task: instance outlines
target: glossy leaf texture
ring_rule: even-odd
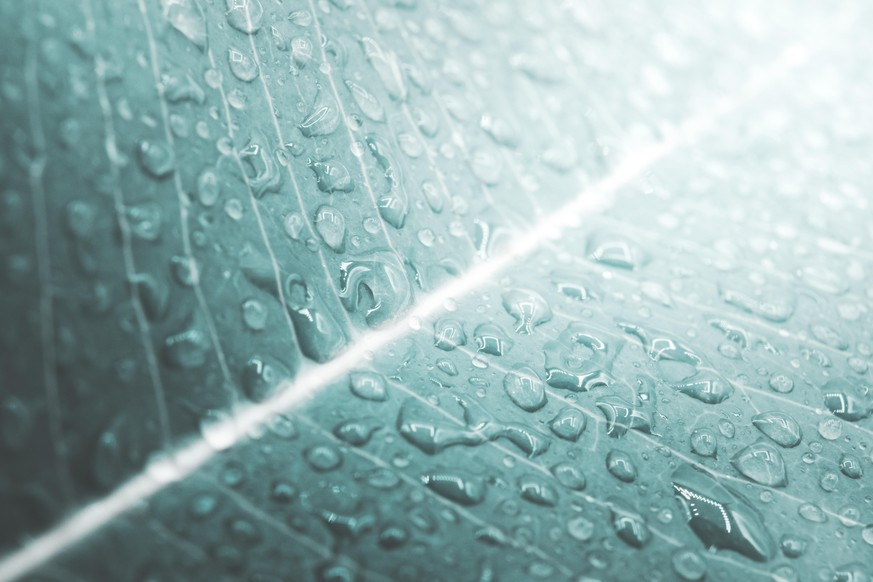
[[[0,571],[88,507],[103,516],[26,568],[34,580],[722,580],[860,580],[873,575],[871,316],[871,67],[870,8],[863,3],[723,2],[427,2],[423,0],[37,0],[0,3],[0,122],[5,140],[0,152],[0,319]],[[100,507],[132,478],[150,483],[147,494],[111,512]],[[196,449],[202,462],[187,466],[173,454]]]

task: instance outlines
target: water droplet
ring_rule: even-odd
[[[472,446],[486,442],[488,437],[481,431],[477,432],[446,423],[442,418],[416,400],[412,398],[405,400],[398,415],[397,424],[398,430],[402,437],[424,452],[430,454],[435,454],[449,447],[461,445]]]
[[[520,408],[528,412],[533,412],[543,407],[546,403],[546,397],[543,382],[532,368],[522,365],[517,365],[504,376],[503,385],[508,397]]]
[[[848,454],[842,454],[839,460],[839,466],[842,473],[846,476],[852,479],[859,479],[863,474],[863,469],[860,460],[856,456]]]
[[[606,387],[609,383],[609,374],[614,356],[610,356],[610,349],[606,343],[585,331],[585,326],[577,322],[571,322],[565,331],[560,334],[558,341],[547,341],[543,348],[545,355],[546,383],[553,387],[576,392],[587,391],[601,387]],[[580,348],[589,352],[584,358],[579,355]]]
[[[200,105],[205,104],[206,96],[204,91],[190,75],[171,73],[164,73],[161,77],[161,86],[164,97],[170,103],[178,103],[189,102]],[[187,120],[182,117],[180,121],[174,122],[177,129],[182,136],[187,135],[187,129],[182,129],[184,124],[187,124]]]
[[[793,298],[773,290],[768,290],[765,295],[762,290],[761,296],[754,296],[735,290],[723,289],[721,292],[723,300],[727,303],[747,312],[773,322],[782,323],[788,320],[794,312],[794,302]]]
[[[298,213],[290,213],[284,219],[283,223],[286,234],[293,240],[300,240],[301,236],[301,233],[305,227],[305,223],[303,217]]]
[[[869,417],[873,411],[873,404],[869,387],[856,384],[845,378],[832,378],[823,387],[825,406],[836,416],[844,420],[855,422]]]
[[[385,117],[385,113],[382,105],[377,98],[365,88],[351,81],[346,80],[345,85],[349,90],[355,102],[365,116],[374,121],[379,122],[383,121]]]
[[[818,433],[824,439],[833,441],[838,439],[842,436],[843,428],[843,424],[841,420],[837,418],[822,418],[818,424]]]
[[[244,210],[242,202],[237,198],[230,198],[225,202],[224,209],[227,216],[235,221],[240,221],[244,214]]]
[[[537,475],[530,474],[524,476],[519,479],[518,484],[521,496],[525,500],[537,505],[548,507],[553,507],[557,505],[558,501],[558,493],[547,480]]]
[[[849,346],[849,342],[838,334],[835,330],[827,326],[820,324],[814,324],[809,327],[815,339],[833,348],[843,351],[847,350]]]
[[[89,203],[79,200],[74,200],[65,206],[65,224],[70,234],[75,238],[79,240],[87,240],[92,236],[97,216],[95,208]]]
[[[798,508],[798,514],[807,521],[814,523],[825,523],[827,520],[827,516],[823,510],[817,505],[811,502],[807,502],[801,504]]]
[[[319,472],[328,472],[336,469],[342,464],[343,458],[340,452],[336,447],[329,445],[318,445],[307,449],[303,454],[308,464],[315,470]]]
[[[206,207],[210,207],[214,205],[220,196],[221,188],[218,179],[218,174],[213,168],[207,168],[200,173],[197,179],[197,194],[199,202]]]
[[[296,274],[292,274],[286,279],[285,286],[288,311],[293,323],[301,351],[306,357],[320,363],[332,359],[347,343],[346,334],[329,310],[325,308],[322,301],[308,285],[302,277]]]
[[[350,372],[349,381],[350,389],[354,395],[362,399],[371,401],[380,402],[387,400],[388,395],[385,377],[373,372],[361,371]]]
[[[343,421],[333,429],[333,433],[337,438],[354,446],[362,446],[368,443],[374,433],[384,425],[377,419],[368,417],[359,419]]]
[[[716,435],[712,430],[705,428],[693,430],[690,439],[691,449],[696,454],[702,456],[715,458],[717,454],[718,443]]]
[[[653,422],[651,414],[637,407],[618,396],[608,396],[597,399],[596,405],[604,415],[606,422],[606,432],[609,437],[619,438],[625,435],[628,430],[637,430],[645,433],[652,434]]]
[[[278,192],[281,184],[281,174],[265,146],[268,142],[264,134],[259,130],[253,130],[250,138],[246,146],[237,153],[244,168],[244,177],[254,196],[259,199],[267,192]]]
[[[630,456],[625,452],[616,450],[612,450],[607,454],[606,461],[607,470],[616,478],[623,482],[628,483],[635,481],[637,474],[636,468]]]
[[[752,417],[752,424],[757,428],[766,436],[776,443],[783,447],[790,448],[797,446],[801,441],[802,437],[802,433],[799,425],[795,419],[785,413],[775,411],[760,413]]]
[[[346,229],[344,216],[332,206],[322,205],[317,209],[314,220],[315,224],[315,229],[321,237],[325,244],[335,252],[340,253],[344,251]]]
[[[780,547],[784,555],[789,558],[797,558],[804,554],[807,548],[809,541],[805,536],[794,534],[784,534],[780,540]]]
[[[721,403],[732,395],[734,391],[733,386],[713,371],[711,370],[703,370],[691,378],[679,383],[673,384],[674,389],[703,403],[712,405]]]
[[[292,375],[288,367],[277,359],[270,356],[261,356],[255,355],[248,360],[242,373],[242,388],[248,398],[255,402],[261,402],[272,396],[284,385],[290,382]]]
[[[786,466],[783,458],[779,450],[769,443],[764,441],[759,441],[740,450],[731,460],[732,465],[745,477],[760,484],[772,487],[785,487],[788,483]]]
[[[423,484],[436,493],[463,506],[471,506],[479,504],[484,500],[486,493],[486,486],[482,479],[463,471],[443,471],[429,473],[422,475],[421,480]]]
[[[861,534],[863,541],[869,545],[873,546],[873,524],[865,526],[862,530]]]
[[[162,13],[171,26],[201,50],[206,48],[207,41],[207,29],[204,14],[195,0],[161,0]]]
[[[285,481],[280,480],[273,483],[270,490],[270,497],[272,501],[283,505],[291,503],[297,496],[298,492],[296,488],[291,484]]]
[[[335,101],[324,92],[320,91],[308,113],[304,119],[298,126],[302,134],[306,137],[326,136],[331,134],[336,130],[340,123],[340,118]]]
[[[820,487],[827,492],[832,492],[836,490],[838,485],[839,478],[836,472],[832,471],[825,471],[821,476],[819,480]]]
[[[247,83],[251,82],[258,77],[259,71],[255,60],[250,57],[239,50],[231,48],[228,51],[228,62],[231,73],[239,80]]]
[[[683,548],[675,551],[672,556],[672,563],[674,571],[680,579],[692,582],[696,582],[703,579],[706,575],[707,569],[706,561],[695,551]]]
[[[588,254],[593,260],[606,265],[623,269],[634,270],[638,269],[645,265],[649,257],[636,245],[629,240],[614,234],[595,234],[588,242]]]
[[[577,467],[567,462],[561,462],[552,467],[552,473],[561,485],[571,490],[580,491],[585,489],[587,482],[584,473]]]
[[[647,526],[645,518],[639,512],[635,510],[626,502],[616,497],[610,497],[608,500],[613,528],[619,538],[628,545],[635,548],[641,548],[647,544],[651,538],[651,533]]]
[[[265,329],[268,316],[268,312],[263,303],[256,299],[250,298],[243,302],[241,307],[243,323],[252,331],[261,331]]]
[[[784,374],[778,373],[774,373],[769,380],[769,385],[772,390],[779,393],[790,393],[794,388],[794,383],[792,379]]]
[[[676,499],[680,502],[688,524],[706,547],[733,550],[752,560],[767,561],[775,552],[775,544],[757,511],[742,499],[717,482],[713,476],[684,463],[673,474],[671,478]]]
[[[405,312],[413,300],[412,288],[404,268],[395,253],[387,251],[376,251],[342,263],[340,267],[340,298],[347,311],[354,313],[364,310],[366,323],[371,327],[377,327],[393,319],[399,314]]]
[[[428,248],[432,247],[435,242],[435,236],[432,230],[428,228],[418,230],[417,237],[421,244]]]
[[[354,190],[354,185],[349,171],[341,162],[325,160],[321,161],[314,161],[310,160],[308,166],[316,174],[316,183],[319,189],[323,192],[329,193],[336,192],[350,192]]]
[[[565,407],[559,411],[555,417],[550,421],[549,426],[553,433],[560,438],[566,440],[573,442],[577,441],[586,428],[587,420],[586,416],[580,411],[571,407]]]
[[[191,369],[198,368],[204,365],[208,356],[211,347],[204,333],[198,329],[192,328],[176,334],[168,336],[164,339],[164,359],[170,367],[181,369]]]
[[[534,328],[552,319],[552,313],[548,304],[540,294],[526,289],[515,289],[505,292],[502,296],[502,303],[504,308],[516,321],[515,332],[522,335],[528,335],[533,333]]]
[[[173,150],[169,144],[162,140],[143,140],[139,142],[137,150],[137,157],[143,170],[151,176],[155,178],[160,179],[167,177],[175,168],[175,155]]]
[[[477,351],[494,356],[502,356],[512,348],[513,343],[508,337],[504,330],[495,324],[485,323],[476,327],[474,331],[474,339],[477,346]]]
[[[298,434],[296,427],[290,416],[283,414],[274,414],[268,421],[267,428],[272,434],[281,439],[286,440],[292,440],[296,438]]]
[[[362,37],[360,43],[367,58],[389,95],[394,99],[401,101],[406,100],[407,90],[397,58],[393,52],[385,51],[377,41],[369,37]]]
[[[204,519],[210,516],[214,512],[218,505],[218,498],[214,495],[204,493],[196,496],[191,505],[189,511],[192,517],[196,519]]]
[[[386,524],[380,531],[378,537],[378,543],[380,547],[389,550],[397,549],[405,545],[409,539],[409,532],[402,526],[395,524]]]
[[[467,344],[467,338],[461,323],[454,319],[441,319],[434,323],[434,346],[445,351],[450,351],[459,346],[463,346]]]
[[[401,168],[388,144],[383,140],[374,134],[368,134],[365,138],[366,144],[384,179],[380,195],[377,201],[380,215],[385,221],[394,228],[399,229],[403,227],[409,210],[409,203],[408,196],[404,187]]]
[[[580,516],[569,520],[566,526],[568,534],[574,539],[582,542],[586,542],[592,538],[594,534],[596,526],[592,521],[584,517]]]
[[[227,11],[226,16],[228,23],[234,28],[247,34],[251,34],[258,31],[261,27],[264,14],[263,8],[259,0],[226,0]]]

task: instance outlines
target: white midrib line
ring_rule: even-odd
[[[787,48],[771,65],[762,68],[736,93],[717,103],[711,109],[687,120],[658,143],[645,147],[624,159],[609,174],[556,211],[549,214],[526,233],[515,238],[502,253],[476,266],[469,272],[421,299],[406,315],[390,325],[372,331],[335,359],[304,371],[296,378],[283,384],[275,396],[261,403],[242,406],[217,429],[226,429],[234,434],[234,444],[244,439],[250,430],[263,424],[276,414],[294,408],[371,356],[373,352],[408,334],[417,323],[440,311],[447,299],[461,296],[494,279],[496,275],[550,240],[558,238],[565,229],[578,227],[581,217],[609,206],[618,191],[658,161],[711,129],[715,123],[785,74],[803,64],[809,56],[808,51],[798,45]],[[19,578],[97,531],[109,522],[175,482],[191,474],[217,454],[204,439],[196,438],[150,463],[148,467],[106,496],[84,507],[47,532],[33,539],[22,548],[0,560],[0,581]]]

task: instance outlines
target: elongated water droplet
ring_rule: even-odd
[[[687,464],[683,464],[671,475],[674,492],[684,511],[686,519],[694,532],[706,546],[735,551],[753,560],[765,561],[771,558],[775,552],[775,543],[757,511],[742,498],[717,482],[714,477]]]
[[[773,441],[783,447],[789,448],[797,446],[801,442],[802,434],[800,427],[796,420],[790,416],[784,413],[776,411],[759,413],[752,417],[752,424]]]
[[[335,252],[340,253],[344,251],[346,230],[345,220],[342,214],[332,206],[322,205],[317,210],[315,216],[315,229],[327,246]]]

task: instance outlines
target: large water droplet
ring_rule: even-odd
[[[241,81],[246,82],[251,82],[258,77],[259,71],[255,60],[241,51],[231,47],[228,51],[228,63],[232,74]]]
[[[261,27],[264,14],[264,10],[259,0],[226,0],[227,11],[226,16],[228,23],[234,28],[247,34],[251,34],[258,31]]]
[[[772,487],[785,487],[788,483],[786,466],[780,451],[770,443],[763,441],[759,441],[740,450],[731,460],[732,465],[745,477],[760,484]]]
[[[717,482],[714,477],[687,464],[683,464],[671,476],[674,492],[684,511],[686,519],[694,532],[706,546],[736,551],[750,559],[758,561],[765,561],[771,558],[775,552],[775,544],[757,511],[742,498]]]
[[[777,411],[760,413],[752,417],[752,423],[757,428],[765,435],[776,443],[783,447],[789,448],[797,446],[801,442],[802,434],[800,427],[796,420],[787,414]]]
[[[340,298],[345,308],[350,312],[365,311],[365,320],[370,327],[376,327],[393,319],[408,308],[413,299],[412,288],[404,268],[395,254],[388,251],[375,251],[366,255],[344,262],[340,266]]]
[[[347,341],[345,333],[336,320],[324,306],[321,300],[299,275],[293,274],[288,276],[285,283],[288,311],[293,323],[301,351],[307,357],[318,362],[324,362],[332,358],[345,346]]]

